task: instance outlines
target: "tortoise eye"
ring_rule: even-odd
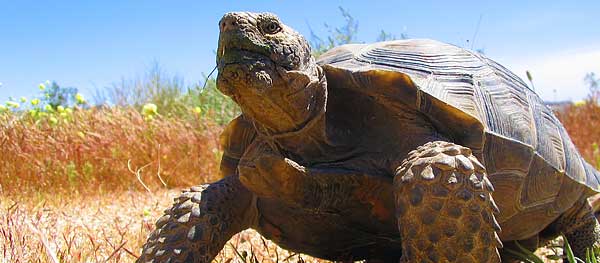
[[[281,32],[281,26],[275,21],[270,21],[266,23],[265,23],[263,27],[263,31],[268,34],[274,34],[279,32],[280,30]]]

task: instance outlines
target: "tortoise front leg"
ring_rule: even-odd
[[[493,188],[488,179],[484,168],[468,148],[446,142],[437,141],[428,143],[409,153],[408,157],[397,171],[394,180],[397,221],[402,239],[402,262],[500,262],[498,250],[502,245],[496,232],[501,230],[493,215],[499,211],[491,196]]]
[[[204,262],[209,263],[220,251],[228,240],[236,233],[256,225],[258,214],[255,204],[254,196],[239,182],[237,175],[232,175],[214,183],[192,188],[182,193],[179,197],[175,198],[175,204],[156,222],[156,230],[152,232],[143,248],[141,257],[135,262]]]
[[[292,160],[274,155],[263,155],[256,162],[256,170],[240,168],[240,181],[260,197],[276,198],[289,204],[304,209],[330,211],[337,211],[348,210],[350,206],[356,209],[365,208],[373,212],[368,216],[374,216],[383,221],[389,219],[382,215],[394,209],[391,182],[390,178],[337,168],[312,168],[302,166]],[[393,216],[389,216],[390,223],[394,220]]]

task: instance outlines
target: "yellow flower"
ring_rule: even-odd
[[[572,104],[574,104],[574,106],[578,107],[583,106],[587,103],[586,102],[585,100],[578,100],[580,101],[576,101]]]
[[[65,108],[63,106],[59,105],[58,107],[57,105],[57,110],[59,113],[63,113],[65,110]]]
[[[193,111],[198,114],[201,114],[202,110],[201,108],[197,106],[197,107],[194,108]]]
[[[49,112],[53,112],[54,110],[51,105],[46,105],[45,104],[44,109]]]
[[[85,133],[81,131],[80,130],[77,134],[80,138],[84,139],[85,137]]]
[[[58,119],[54,117],[51,117],[47,120],[49,120],[50,124],[54,125],[58,123]]]
[[[82,104],[86,103],[84,96],[80,93],[78,93],[75,95],[76,103],[78,104]]]
[[[40,91],[44,91],[46,89],[46,85],[44,83],[40,83],[39,86]]]
[[[67,108],[65,109],[66,113],[71,114],[73,113],[73,109],[71,108]]]
[[[0,105],[0,112],[4,112],[8,110],[8,108],[6,106],[2,105]]]
[[[151,117],[159,113],[157,111],[157,107],[155,104],[151,103],[148,103],[144,105],[142,109],[142,114],[146,117]]]
[[[32,106],[33,104],[34,106],[39,104],[40,100],[36,98],[37,99],[32,99],[31,102]]]
[[[21,97],[20,100],[21,103],[23,103],[27,102],[27,98],[25,97]]]

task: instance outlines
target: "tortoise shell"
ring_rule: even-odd
[[[582,195],[590,195],[600,190],[600,174],[582,158],[560,122],[537,94],[517,76],[499,64],[480,54],[452,45],[430,40],[413,39],[382,42],[371,44],[353,44],[337,47],[322,55],[317,62],[326,72],[329,85],[334,82],[336,87],[356,89],[382,103],[392,111],[397,107],[414,107],[429,118],[437,129],[446,133],[455,142],[471,148],[486,167],[490,179],[496,189],[494,196],[500,208],[501,214],[497,219],[503,227],[501,234],[502,240],[514,240],[526,238],[538,232],[573,205]],[[538,221],[535,226],[520,223],[531,216]]]

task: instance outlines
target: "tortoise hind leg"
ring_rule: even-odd
[[[575,256],[582,259],[586,259],[586,249],[600,246],[600,225],[594,214],[593,208],[585,197],[582,200],[578,201],[573,207],[562,215],[549,227],[554,235],[562,233],[567,240]]]
[[[586,251],[587,249],[600,246],[600,225],[595,217],[591,215],[583,220],[584,224],[579,227],[572,230],[572,231],[564,234],[569,243],[574,253],[574,255],[580,258],[586,258]]]
[[[398,225],[402,239],[402,262],[500,262],[498,250],[502,245],[496,233],[500,228],[494,217],[498,210],[491,196],[493,189],[488,179],[484,168],[471,153],[470,149],[450,143],[438,141],[428,143],[412,151],[397,171],[394,179],[395,197]]]
[[[165,215],[156,222],[156,230],[152,232],[142,250],[142,254],[136,262],[204,262],[209,263],[220,251],[228,240],[236,233],[256,225],[258,213],[254,204],[254,197],[239,181],[237,176],[229,176],[219,181],[211,184],[193,187],[176,198],[173,206],[165,211]]]

